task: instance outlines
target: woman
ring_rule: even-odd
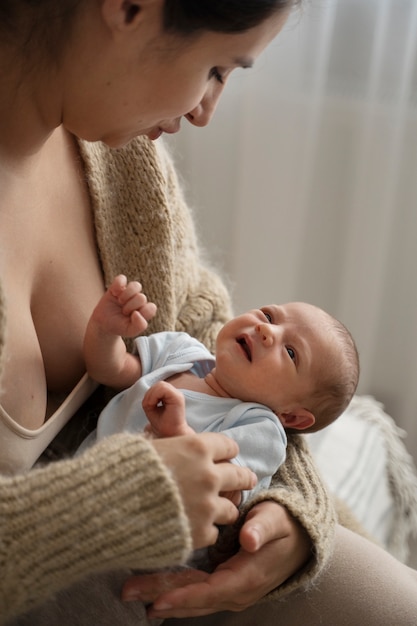
[[[82,430],[86,419],[85,399],[93,390],[83,376],[82,343],[86,322],[106,283],[121,271],[140,281],[160,312],[149,330],[184,329],[211,346],[219,326],[230,316],[229,301],[221,282],[201,263],[190,219],[164,148],[151,143],[164,132],[177,132],[182,118],[199,127],[208,124],[227,77],[236,66],[249,67],[284,25],[292,0],[212,2],[105,0],[11,0],[0,2],[1,45],[0,218],[1,334],[1,413],[2,468],[5,475],[0,482],[1,526],[0,530],[1,616],[11,619],[63,589],[63,593],[21,619],[33,624],[54,623],[64,615],[70,624],[92,623],[89,604],[96,623],[139,623],[134,604],[105,597],[99,607],[100,587],[94,588],[102,573],[117,569],[117,585],[125,579],[124,568],[156,569],[183,563],[192,549],[215,542],[218,524],[231,524],[237,515],[221,491],[248,488],[253,477],[225,462],[237,453],[231,442],[219,436],[199,436],[149,442],[127,434],[108,439],[78,459],[61,461],[26,472],[68,418],[78,413]],[[339,614],[353,605],[343,594],[355,592],[344,559],[357,557],[357,539],[338,531],[337,551],[331,559],[334,530],[334,512],[307,453],[297,438],[288,447],[288,460],[274,488],[247,515],[240,532],[241,550],[204,581],[181,588],[183,573],[173,575],[174,595],[162,594],[159,577],[128,580],[123,590],[124,599],[154,600],[153,617],[197,617],[188,623],[205,624],[198,616],[224,609],[243,609],[278,587],[265,604],[236,615],[215,615],[216,623],[254,623],[254,609],[263,624],[274,623],[277,616],[300,624],[308,597],[305,593],[282,605],[272,600],[314,581],[329,560],[336,583],[324,574],[319,592],[313,594],[317,616]],[[404,603],[409,596],[408,570],[398,565],[396,575],[401,575]],[[351,622],[373,624],[373,603]],[[360,549],[377,563],[371,543]],[[328,589],[340,606],[324,601]],[[89,405],[101,404],[93,394]],[[357,574],[361,590],[367,583]]]

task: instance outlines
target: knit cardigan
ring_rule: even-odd
[[[90,574],[122,568],[154,569],[183,564],[191,552],[192,545],[189,527],[177,486],[151,444],[139,435],[119,434],[103,441],[78,458],[59,461],[15,477],[0,477],[0,621],[27,610],[61,589]],[[206,264],[197,241],[191,214],[187,208],[171,162],[161,142],[152,143],[146,138],[139,138],[120,150],[110,150],[105,145],[80,142],[79,149],[90,194],[99,254],[106,285],[120,272],[141,282],[145,293],[158,305],[158,313],[149,326],[149,333],[164,330],[183,330],[195,336],[212,350],[218,330],[231,315],[229,296],[221,280]],[[310,535],[312,546],[311,559],[305,568],[265,599],[280,596],[299,586],[308,586],[326,564],[331,552],[335,522],[333,506],[301,437],[289,437],[286,463],[280,468],[269,491],[258,495],[255,502],[268,499],[284,504]],[[0,377],[3,365],[2,355],[6,329],[7,305],[0,286]]]

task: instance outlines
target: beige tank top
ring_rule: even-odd
[[[91,380],[86,373],[60,406],[42,426],[35,430],[28,429],[15,422],[0,405],[0,474],[15,474],[30,469],[39,457],[64,426],[95,390],[98,386],[97,382]]]

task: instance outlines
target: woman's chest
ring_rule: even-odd
[[[35,418],[34,428],[45,418],[48,395],[66,393],[72,389],[84,372],[82,348],[85,325],[92,310],[103,290],[103,280],[96,247],[93,222],[87,190],[75,161],[58,151],[55,163],[52,159],[37,168],[38,177],[29,175],[16,186],[16,181],[1,188],[4,192],[0,201],[0,276],[7,301],[7,316],[6,357],[2,388],[1,404],[16,421],[31,422]]]

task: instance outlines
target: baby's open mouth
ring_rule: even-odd
[[[249,346],[244,337],[241,337],[237,339],[237,342],[242,348],[247,357],[247,358],[250,362],[252,361],[251,352]]]

